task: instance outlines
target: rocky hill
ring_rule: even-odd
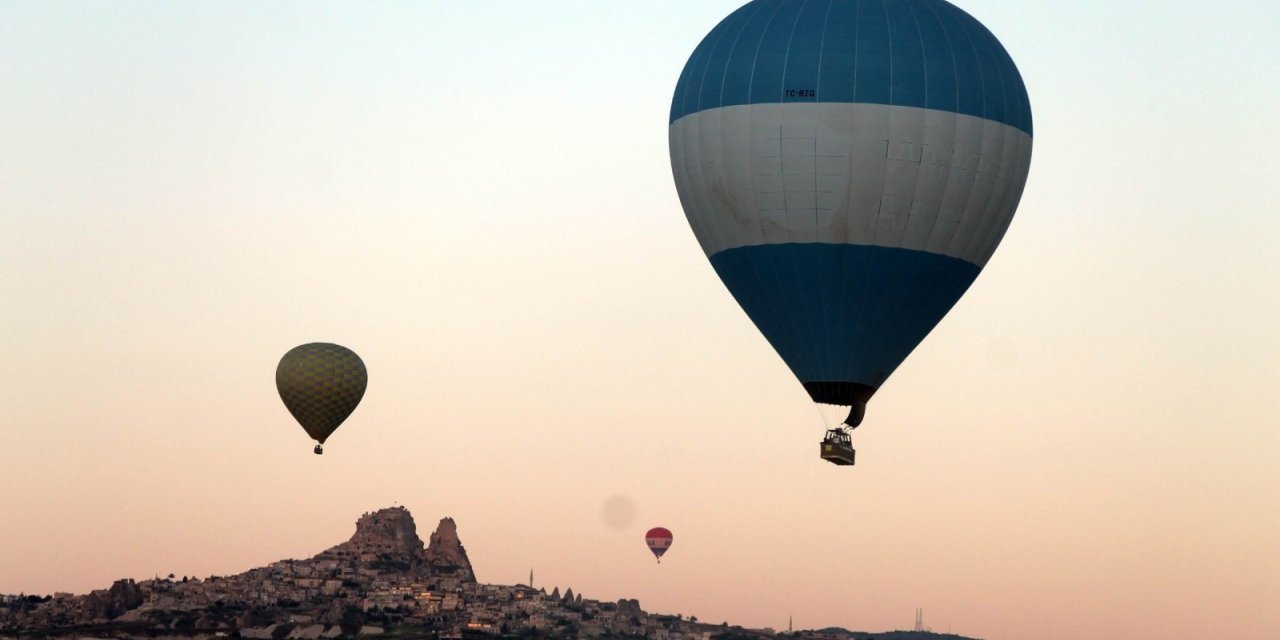
[[[430,538],[431,546],[426,548],[417,533],[416,525],[410,512],[405,507],[391,507],[363,514],[356,522],[356,531],[348,541],[335,546],[319,554],[307,562],[355,562],[373,570],[406,572],[421,576],[444,575],[455,577],[473,583],[475,578],[469,559],[458,537],[456,524],[452,518],[443,518]]]
[[[137,582],[131,579],[119,580],[110,587],[79,596],[61,594],[57,597],[0,597],[0,628],[10,627],[44,629],[81,627],[85,625],[155,623],[192,626],[211,625],[216,629],[231,629],[274,620],[280,610],[316,609],[314,618],[336,622],[352,618],[347,609],[399,608],[428,591],[454,591],[476,583],[472,566],[458,536],[456,523],[450,517],[441,520],[427,548],[419,536],[411,513],[401,506],[365,513],[356,521],[356,530],[350,539],[307,559],[280,561],[233,576],[177,579],[172,576]]]
[[[697,622],[696,618],[646,613],[635,599],[604,602],[588,599],[570,589],[536,589],[531,585],[478,584],[453,518],[442,518],[425,546],[407,509],[394,507],[362,514],[350,539],[307,559],[279,561],[232,576],[158,578],[136,582],[128,579],[84,595],[0,595],[0,640],[112,638],[118,640],[216,640],[223,638],[262,640],[354,640],[384,634],[390,639],[429,638],[444,640],[599,640],[603,639],[720,640],[776,640],[773,631]],[[942,637],[927,633],[869,634],[829,629],[791,634],[791,640],[934,640]]]

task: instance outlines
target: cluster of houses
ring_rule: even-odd
[[[601,602],[555,588],[551,593],[525,585],[479,584],[469,577],[403,569],[394,554],[344,555],[327,552],[309,560],[285,560],[230,577],[189,578],[159,577],[138,582],[124,581],[133,599],[99,610],[103,617],[85,619],[86,597],[62,594],[32,602],[21,620],[0,618],[0,628],[19,626],[154,622],[158,619],[174,620],[177,613],[199,621],[189,631],[244,632],[244,638],[273,625],[290,623],[336,636],[340,625],[354,613],[365,635],[402,627],[427,629],[440,638],[485,635],[559,638],[644,637],[653,640],[709,640],[711,632],[698,629],[706,626],[675,616],[650,615],[641,610],[637,601]],[[110,590],[100,590],[97,597],[103,599]],[[6,597],[11,604],[18,596]]]

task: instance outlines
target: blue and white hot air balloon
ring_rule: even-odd
[[[974,18],[945,0],[752,0],[719,23],[694,50],[677,83],[670,113],[669,145],[675,183],[690,225],[721,280],[819,405],[833,410],[822,457],[844,465],[854,462],[847,430],[860,424],[867,401],[967,290],[993,253],[1011,222],[1028,174],[1032,147],[1032,121],[1027,93],[1017,68],[998,40]]]

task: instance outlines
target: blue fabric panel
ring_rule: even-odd
[[[965,29],[964,20],[953,12],[937,12],[947,32],[947,40],[954,67],[957,86],[970,88],[970,90],[958,91],[955,97],[958,105],[957,112],[969,114],[985,114],[985,91],[983,87],[982,65],[969,31]],[[976,86],[980,90],[971,90]]]
[[[926,62],[922,39],[913,6],[907,2],[887,2],[885,6],[888,18],[889,50],[892,56],[890,81],[891,103],[909,105],[927,105],[928,87],[925,70]]]
[[[819,65],[818,99],[825,102],[839,102],[850,103],[854,102],[854,85],[853,81],[856,53],[856,42],[855,38],[833,37],[826,37],[826,34],[854,33],[857,27],[857,16],[856,12],[832,11],[830,3],[824,24]]]
[[[748,6],[740,9],[724,21],[703,42],[699,49],[706,47],[705,64],[697,84],[692,87],[689,108],[694,111],[699,110],[702,104],[720,104],[725,81],[725,72],[731,55],[744,29],[754,15],[764,7]]]
[[[829,8],[829,2],[811,1],[803,4],[793,23],[787,50],[787,61],[784,75],[782,79],[780,98],[790,101],[801,102],[816,102],[823,43],[823,29]],[[806,93],[805,88],[813,88],[812,93]]]
[[[916,8],[914,15],[922,43],[935,43],[939,50],[946,48],[947,56],[934,56],[926,60],[925,69],[925,81],[927,88],[926,108],[955,112],[959,111],[957,91],[957,78],[954,59],[953,43],[944,23],[935,7],[924,6]]]
[[[980,268],[966,261],[921,251],[863,245],[791,243],[740,247],[719,252],[710,258],[714,268],[744,310],[801,382],[852,382],[878,388],[944,316],[978,276]]]
[[[789,58],[791,39],[796,21],[796,16],[803,4],[799,2],[780,3],[766,26],[764,33],[754,47],[744,47],[737,53],[750,69],[749,94],[749,103],[765,103],[783,100],[783,82]]]
[[[722,80],[718,96],[705,87],[702,96],[711,103],[730,104],[750,104],[750,89],[757,62],[757,55],[767,29],[775,14],[786,3],[782,2],[760,2],[759,11],[753,13],[745,23],[735,39],[728,53],[728,60],[718,77]],[[715,67],[708,70],[708,79],[717,77]],[[768,101],[777,102],[776,96]]]
[[[880,2],[854,2],[856,25],[853,34],[830,34],[834,37],[853,37],[855,50],[853,78],[840,79],[841,82],[853,82],[855,102],[886,104],[892,104],[890,85],[892,62],[888,38],[888,17]]]
[[[939,109],[990,119],[1032,132],[1031,114],[1024,84],[1011,58],[991,33],[971,16],[944,0],[752,0],[716,26],[693,52],[673,94],[670,122],[690,113],[731,105],[797,102],[857,102]]]

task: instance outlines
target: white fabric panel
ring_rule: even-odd
[[[864,244],[929,251],[985,266],[1012,219],[1029,169],[1032,141],[1027,133],[999,122],[944,111],[871,104],[823,103],[733,105],[689,114],[670,126],[670,148],[676,187],[693,229],[707,256],[738,246],[801,242]]]

